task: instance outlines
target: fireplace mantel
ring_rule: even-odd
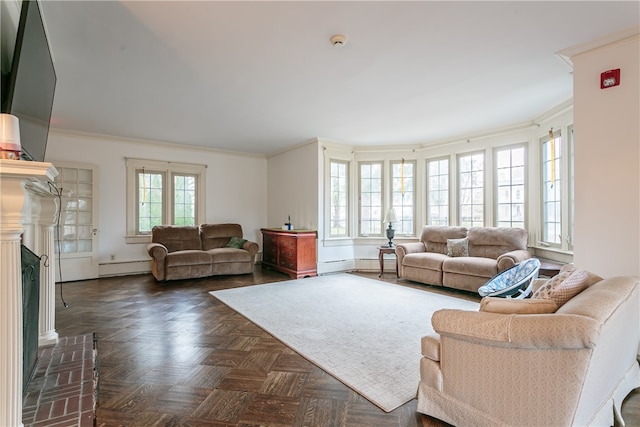
[[[0,352],[0,426],[22,426],[22,373],[23,369],[22,352],[22,291],[20,246],[21,241],[36,254],[49,256],[51,262],[41,264],[41,276],[39,328],[39,345],[56,343],[57,335],[53,326],[55,322],[55,300],[54,247],[53,228],[55,221],[57,200],[48,190],[48,183],[53,181],[58,173],[52,163],[0,159],[0,342],[3,348]]]

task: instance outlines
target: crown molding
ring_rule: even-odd
[[[605,46],[621,42],[623,42],[638,36],[640,33],[640,26],[633,26],[617,32],[606,35],[588,42],[564,49],[555,53],[565,62],[572,65],[571,58]]]
[[[198,145],[159,141],[135,138],[128,138],[110,135],[93,133],[52,128],[49,133],[61,136],[69,136],[97,140],[110,140],[124,143],[148,145],[159,146],[182,150],[186,149],[196,151],[200,151],[245,157],[262,158],[267,158],[264,154],[242,152],[202,146]]]

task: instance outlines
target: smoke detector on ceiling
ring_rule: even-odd
[[[346,43],[346,38],[344,35],[336,34],[338,35],[333,35],[330,39],[331,44],[334,46],[344,46]]]

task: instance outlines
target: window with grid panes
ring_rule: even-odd
[[[459,225],[468,227],[484,226],[484,176],[485,172],[484,167],[484,152],[458,155],[458,207]]]
[[[562,172],[561,168],[562,164],[562,142],[560,130],[551,133],[541,140],[542,156],[541,155],[542,177],[542,241],[552,246],[560,246],[562,242]]]
[[[526,176],[526,148],[523,144],[515,146],[503,147],[494,149],[495,189],[496,217],[495,224],[499,227],[514,227],[525,228],[526,198],[526,188],[525,184]]]
[[[414,235],[415,213],[415,178],[416,165],[415,161],[403,161],[395,161],[391,162],[391,182],[392,194],[391,207],[394,208],[397,220],[393,225],[396,235],[410,236]]]
[[[136,159],[127,159],[128,180],[133,184],[128,187],[128,206],[127,224],[129,236],[143,235],[150,235],[153,227],[157,225],[197,225],[204,219],[204,187],[206,166],[199,165]]]
[[[427,223],[430,225],[449,225],[449,158],[427,160]]]
[[[329,232],[331,237],[344,237],[348,236],[348,210],[349,192],[348,169],[349,163],[345,161],[331,160],[330,165],[330,228]]]
[[[383,204],[382,196],[383,162],[364,162],[359,164],[360,195],[359,193],[360,207],[360,236],[382,236]]]

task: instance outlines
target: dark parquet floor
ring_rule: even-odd
[[[64,307],[59,297],[56,303],[56,329],[61,337],[95,332],[98,340],[99,387],[96,426],[199,426],[203,427],[260,426],[392,426],[403,427],[447,426],[444,422],[416,413],[416,399],[389,413],[384,412],[244,318],[210,295],[208,291],[287,280],[289,276],[258,268],[250,275],[216,277],[159,284],[149,275],[118,277],[62,284],[63,296],[69,307]],[[636,391],[625,402],[622,412],[628,425],[640,425],[640,392]],[[386,273],[383,280],[411,287],[391,273]],[[377,273],[360,273],[366,277],[377,279]]]

